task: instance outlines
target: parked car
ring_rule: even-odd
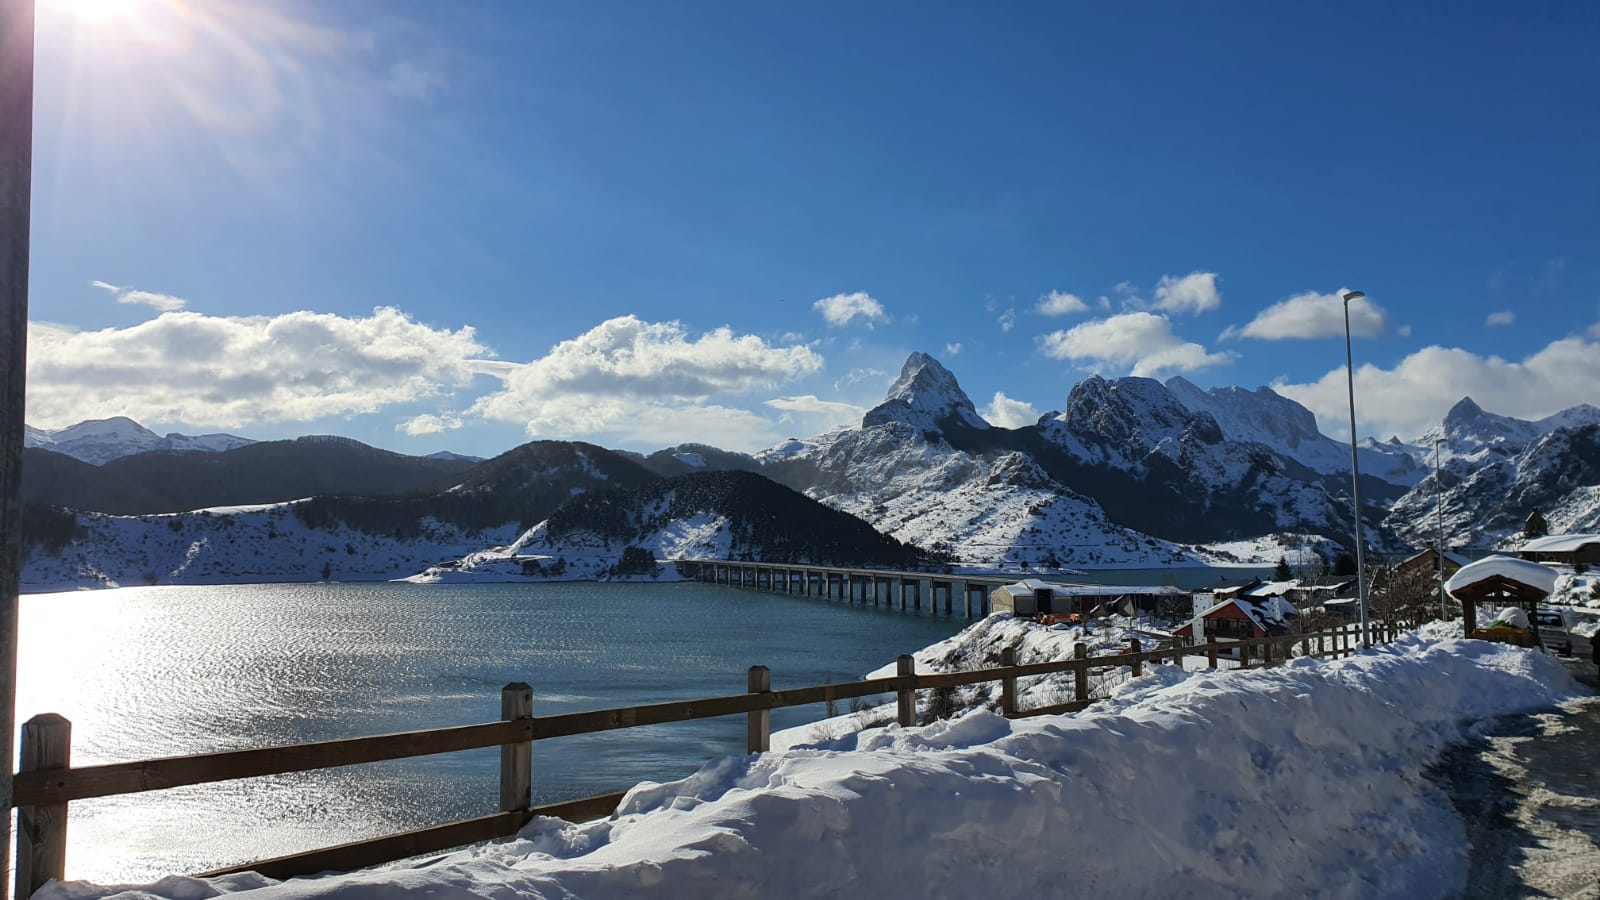
[[[1571,655],[1573,651],[1573,641],[1564,614],[1558,609],[1538,609],[1534,615],[1534,623],[1544,647],[1548,650],[1552,650],[1562,655]]]

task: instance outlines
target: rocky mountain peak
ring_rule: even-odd
[[[973,403],[960,387],[954,375],[937,360],[925,353],[915,351],[906,360],[897,379],[891,384],[884,402],[867,413],[863,420],[863,427],[895,422],[905,423],[926,431],[938,431],[951,423],[974,429],[986,429],[990,427],[978,414]]]

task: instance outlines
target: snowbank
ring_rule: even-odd
[[[1446,637],[1449,626],[1430,626],[1387,647],[1335,662],[1300,660],[1270,670],[1189,674],[1158,665],[1085,714],[1009,721],[984,710],[922,728],[872,729],[822,747],[718,759],[677,783],[638,785],[611,819],[580,825],[540,819],[513,841],[463,851],[416,864],[276,884],[250,876],[211,884],[176,877],[136,890],[56,884],[40,898],[194,898],[247,889],[262,898],[467,898],[776,897],[991,898],[1073,895],[1136,897],[1439,897],[1460,891],[1464,880],[1465,829],[1445,797],[1423,773],[1475,719],[1550,706],[1571,691],[1568,673],[1544,655],[1504,645]]]

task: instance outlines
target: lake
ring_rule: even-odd
[[[965,619],[693,583],[650,585],[580,583],[459,585],[364,583],[152,587],[23,596],[20,627],[18,723],[41,711],[61,713],[73,723],[72,753],[75,764],[104,763],[475,723],[499,719],[501,687],[524,680],[534,687],[536,715],[743,692],[750,664],[769,665],[775,689],[858,679],[870,670],[960,630]],[[67,877],[102,882],[147,881],[485,814],[497,806],[497,748],[71,803]],[[710,758],[743,752],[744,716],[539,741],[533,754],[536,804],[623,790],[640,781],[681,778]],[[773,712],[775,730],[824,717],[821,704]]]

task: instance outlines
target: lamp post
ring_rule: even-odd
[[[1449,618],[1446,599],[1444,568],[1444,528],[1442,512],[1443,494],[1444,489],[1441,481],[1440,448],[1445,439],[1441,437],[1435,440],[1435,483],[1436,489],[1437,543],[1439,595],[1441,607],[1441,619],[1447,622]]]
[[[1358,582],[1357,587],[1360,621],[1360,644],[1363,649],[1370,647],[1370,637],[1363,549],[1362,523],[1360,517],[1359,476],[1353,382],[1353,363],[1349,319],[1349,305],[1351,301],[1365,298],[1363,291],[1345,291],[1340,295],[1343,301],[1347,356],[1347,376],[1350,410],[1350,438],[1352,461],[1352,495],[1355,547]]]

